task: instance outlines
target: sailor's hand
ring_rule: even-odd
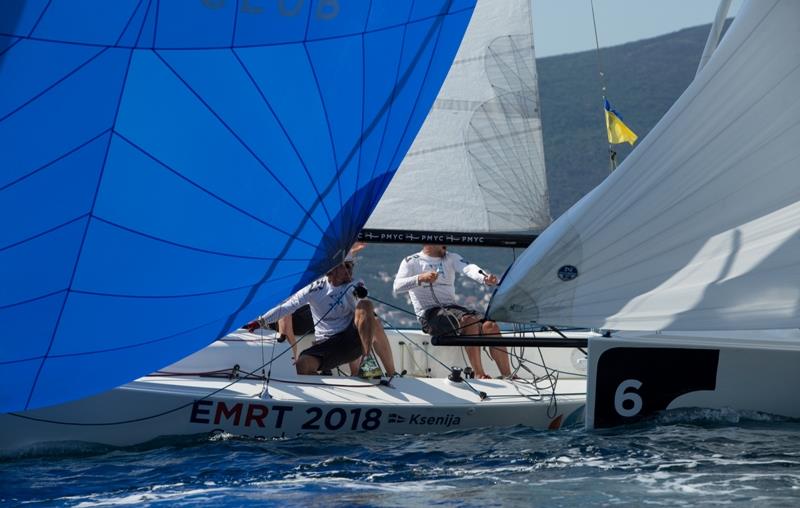
[[[485,285],[489,286],[493,286],[497,284],[499,282],[498,281],[497,277],[493,274],[489,274],[484,277],[484,281]]]
[[[438,277],[438,273],[435,271],[426,272],[421,274],[417,276],[417,279],[420,284],[425,283],[432,283],[436,281]]]
[[[367,244],[363,242],[355,242],[349,251],[348,255],[354,255],[365,248]]]
[[[253,332],[261,327],[260,323],[259,323],[257,319],[246,324],[243,328],[252,333]]]

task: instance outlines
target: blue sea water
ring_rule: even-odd
[[[579,506],[583,505],[660,506],[728,505],[739,506],[800,506],[800,423],[725,411],[691,410],[667,413],[639,425],[605,431],[587,431],[582,428],[542,431],[520,428],[485,429],[424,436],[310,436],[281,440],[255,440],[223,436],[163,441],[132,449],[81,448],[40,450],[33,454],[0,458],[0,504],[19,506],[74,506],[83,507],[129,505],[146,506],[285,506]]]

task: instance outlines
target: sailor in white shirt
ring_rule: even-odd
[[[459,255],[453,252],[448,253],[445,245],[437,245],[425,244],[421,252],[405,258],[401,263],[393,285],[394,293],[409,292],[415,313],[425,332],[432,336],[447,335],[500,335],[500,329],[494,321],[482,321],[483,315],[472,309],[468,309],[457,304],[455,290],[455,274],[459,272],[480,283],[492,286],[497,284],[497,276],[485,272],[477,265],[468,263]],[[497,364],[502,375],[511,376],[508,354],[505,347],[490,347],[490,354]],[[477,378],[488,378],[482,366],[480,348],[475,346],[464,348]]]
[[[355,300],[358,286],[364,291],[360,298],[366,297],[366,290],[362,285],[353,283],[353,261],[349,259],[331,269],[324,277],[316,280],[293,295],[283,303],[271,309],[257,319],[245,325],[245,329],[252,331],[258,328],[263,328],[293,313],[305,305],[309,306],[314,326],[314,345],[302,352],[296,361],[297,374],[314,374],[320,371],[328,371],[345,363],[350,363],[351,374],[355,375],[372,346],[391,376],[395,374],[391,348],[381,325],[376,316],[373,304],[367,300]],[[377,364],[367,361],[380,374]]]

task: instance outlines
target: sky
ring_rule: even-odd
[[[713,22],[720,0],[593,0],[600,47],[613,46],[641,39],[658,36],[685,28]],[[532,0],[533,7],[534,40],[537,58],[594,49],[595,43],[590,0]],[[733,18],[740,7],[742,0],[733,0],[728,16]]]

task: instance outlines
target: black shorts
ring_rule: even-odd
[[[295,336],[298,337],[305,335],[313,334],[314,330],[314,322],[309,305],[304,305],[295,311],[292,315],[292,325]],[[278,332],[278,322],[268,324],[269,328]]]
[[[314,345],[302,352],[299,356],[308,355],[313,356],[319,359],[321,363],[318,369],[319,371],[331,370],[336,367],[354,360],[360,357],[363,351],[361,341],[357,329],[352,321],[349,326],[344,330],[332,336],[323,342]]]
[[[427,309],[419,320],[422,326],[423,331],[431,336],[454,335],[461,335],[461,326],[460,321],[463,316],[471,315],[481,320],[482,315],[477,312],[458,305],[451,304]]]

